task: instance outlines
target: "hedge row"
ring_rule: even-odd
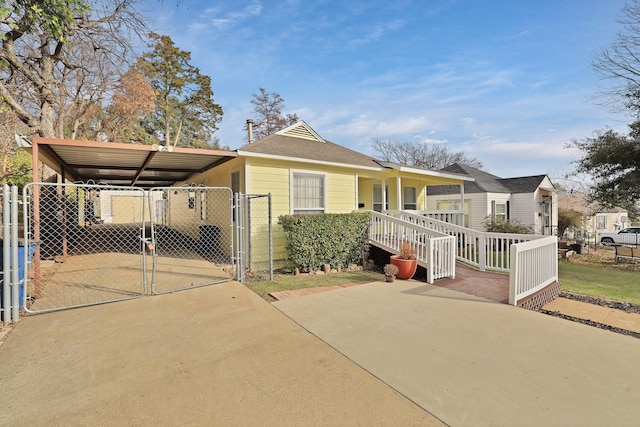
[[[289,259],[292,263],[294,268],[299,268],[302,272],[320,268],[328,263],[332,268],[345,267],[352,263],[361,264],[369,249],[368,236],[369,213],[351,213],[345,214],[287,215],[279,217],[279,222],[282,226],[286,236]]]

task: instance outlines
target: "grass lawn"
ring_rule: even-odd
[[[559,280],[563,289],[570,292],[618,301],[640,304],[640,264],[626,263],[615,263],[613,249],[607,248],[595,250],[591,249],[587,254],[574,256],[567,261],[559,261]]]
[[[274,281],[261,280],[254,278],[248,278],[245,285],[263,298],[269,301],[274,301],[268,294],[275,291],[291,290],[307,288],[324,287],[360,282],[367,282],[384,281],[384,275],[379,272],[364,271],[358,272],[348,272],[344,271],[336,274],[316,275],[310,276],[306,274],[302,274],[297,276],[292,274],[274,274]]]

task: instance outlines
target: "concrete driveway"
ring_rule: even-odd
[[[23,318],[0,348],[0,425],[15,426],[92,426],[109,425],[117,426],[292,425],[442,425],[438,420],[286,317],[274,307],[236,281],[176,293]]]
[[[392,283],[372,283],[273,303],[283,312],[313,334],[450,426],[637,426],[640,418],[640,340],[611,332],[441,288],[411,281],[396,281]]]

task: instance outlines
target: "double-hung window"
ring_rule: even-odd
[[[403,187],[403,210],[417,210],[417,191],[415,187]]]
[[[383,201],[382,184],[373,184],[373,195],[372,206],[374,211],[378,212],[382,212],[383,208]],[[385,193],[386,197],[384,210],[389,210],[389,188],[385,184]]]
[[[307,214],[324,213],[326,208],[326,176],[322,174],[298,172],[292,172],[292,185],[291,192],[292,214]]]

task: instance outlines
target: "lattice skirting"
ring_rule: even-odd
[[[539,311],[543,306],[552,301],[559,296],[561,290],[561,286],[559,282],[554,282],[537,292],[531,295],[522,301],[518,303],[518,307],[530,310]]]

